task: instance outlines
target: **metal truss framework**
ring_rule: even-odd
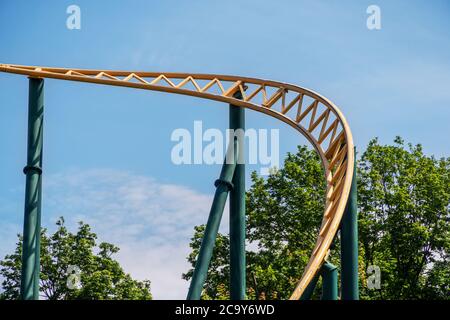
[[[212,74],[175,73],[131,71],[92,70],[13,65],[9,64],[0,64],[0,72],[4,72],[25,75],[32,78],[49,78],[134,88],[185,95],[223,102],[261,112],[282,121],[297,130],[307,138],[319,154],[324,168],[327,185],[325,207],[323,218],[317,240],[309,261],[290,299],[299,299],[306,288],[319,271],[327,256],[332,242],[340,225],[349,195],[352,182],[355,158],[353,141],[350,129],[341,111],[328,99],[311,90],[294,85],[275,81],[236,76]]]

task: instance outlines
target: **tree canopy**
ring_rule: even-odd
[[[450,158],[437,159],[424,154],[421,145],[406,145],[398,136],[392,145],[381,145],[376,138],[371,141],[357,164],[359,224],[359,259],[360,299],[450,299]],[[246,194],[247,216],[247,298],[252,299],[287,299],[300,277],[311,253],[322,218],[325,188],[322,169],[317,155],[305,147],[299,147],[296,154],[288,154],[281,169],[264,178],[252,173],[252,185]],[[203,292],[203,299],[229,299],[229,235],[219,234]],[[381,271],[381,289],[369,289],[367,284],[368,266],[378,266]],[[194,266],[205,226],[197,226],[191,244],[192,251],[187,260]],[[329,260],[339,267],[339,234],[334,242]],[[192,268],[182,277],[188,281],[192,276]],[[316,288],[315,299],[321,291]]]
[[[48,235],[46,229],[42,229],[41,236],[41,254],[40,293],[43,298],[51,300],[93,299],[97,300],[108,299],[131,299],[148,300],[152,298],[150,291],[150,280],[139,281],[132,279],[130,275],[125,273],[118,261],[114,260],[112,256],[120,250],[117,246],[106,242],[97,243],[97,236],[86,223],[79,222],[77,233],[71,233],[64,224],[62,216],[56,223],[57,229],[54,234]],[[0,274],[3,278],[2,287],[2,299],[19,299],[20,287],[22,244],[22,238],[19,234],[15,252],[6,256],[0,263]]]
[[[381,146],[376,139],[370,142],[358,165],[359,171],[358,187],[359,205],[359,222],[361,253],[364,270],[369,265],[378,265],[382,272],[381,290],[375,291],[363,290],[367,296],[380,299],[450,299],[450,293],[450,211],[450,158],[437,159],[424,155],[421,144],[414,146],[410,144],[406,147],[403,140],[397,137],[393,146]]]

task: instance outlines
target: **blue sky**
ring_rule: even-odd
[[[425,152],[440,157],[449,155],[450,82],[450,3],[445,0],[423,1],[192,1],[15,1],[0,0],[0,63],[86,68],[235,74],[284,81],[310,88],[328,97],[340,107],[350,124],[357,146],[363,150],[370,139],[377,136],[384,143],[391,143],[397,134],[409,142],[423,144]],[[48,80],[45,85],[44,171],[43,225],[51,228],[57,216],[64,215],[70,225],[81,219],[92,224],[100,239],[117,243],[122,249],[118,259],[134,277],[152,279],[155,298],[185,298],[188,284],[179,277],[188,265],[184,262],[193,226],[206,221],[213,188],[220,166],[176,166],[170,160],[172,130],[179,128],[192,129],[194,120],[202,120],[205,128],[227,128],[228,110],[225,105],[193,98],[121,88]],[[26,160],[27,78],[18,75],[0,74],[0,218],[2,222],[0,252],[1,257],[12,249],[23,218],[24,176],[21,172]],[[306,142],[294,130],[254,112],[247,111],[247,128],[280,128],[280,156]],[[66,8],[73,3],[81,8],[81,30],[66,29]],[[381,30],[367,30],[367,6],[377,4],[381,10]]]

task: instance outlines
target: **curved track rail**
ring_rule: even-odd
[[[171,73],[152,72],[73,69],[0,64],[0,72],[19,74],[37,78],[49,78],[134,88],[193,96],[228,103],[261,112],[282,121],[302,133],[312,144],[320,156],[324,168],[327,185],[325,209],[322,222],[315,246],[304,272],[290,298],[294,300],[300,298],[303,292],[314,277],[327,257],[330,246],[339,227],[349,194],[352,180],[355,156],[351,131],[342,113],[331,101],[315,92],[295,85],[274,81],[245,77],[211,74]],[[235,98],[239,96],[243,99]]]

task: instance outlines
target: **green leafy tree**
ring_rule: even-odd
[[[211,299],[222,300],[228,299],[228,283],[226,280],[229,273],[229,266],[228,262],[229,252],[229,237],[219,233],[217,238],[215,247],[211,261],[209,270],[214,271],[208,274],[208,279],[202,295],[202,299],[207,300]],[[194,235],[191,241],[190,245],[193,250],[192,251],[187,258],[191,265],[195,265],[195,263],[200,247],[205,228],[205,225],[201,225],[194,228]],[[182,275],[182,278],[186,280],[191,280],[193,273],[193,269],[190,269],[187,273]]]
[[[450,283],[449,239],[450,225],[450,159],[437,159],[424,155],[420,145],[406,147],[401,139],[397,138],[392,146],[381,146],[376,139],[371,141],[358,164],[359,254],[360,295],[362,299],[448,299]],[[253,183],[246,196],[247,210],[247,248],[253,248],[247,252],[247,298],[252,299],[283,299],[288,298],[305,267],[311,253],[322,218],[325,188],[322,169],[316,153],[300,146],[296,154],[288,154],[282,169],[264,179],[254,172],[251,178]],[[228,299],[229,295],[229,237],[219,233],[202,298],[211,299]],[[369,265],[378,265],[381,270],[381,290],[370,290],[366,284],[369,276],[366,272]],[[203,234],[204,226],[196,227],[191,243],[192,251],[187,260],[194,266]],[[334,242],[329,260],[339,267],[339,241]],[[188,281],[192,275],[192,269],[182,276]],[[320,282],[314,296],[316,299],[320,293]]]
[[[120,264],[111,257],[120,250],[111,243],[102,242],[97,245],[97,235],[92,232],[88,224],[80,222],[76,233],[71,233],[65,226],[62,216],[57,222],[57,231],[49,236],[44,228],[41,233],[41,265],[40,280],[41,296],[50,300],[93,299],[97,300],[104,299],[137,299],[148,300],[152,298],[150,291],[150,280],[139,281],[132,279],[130,275],[125,273]],[[6,256],[0,263],[0,274],[3,278],[2,287],[2,299],[18,299],[20,291],[21,257],[22,253],[22,238],[19,234],[19,239],[14,253]]]
[[[393,146],[381,146],[375,138],[370,142],[359,163],[359,185],[358,189],[360,241],[363,251],[364,270],[370,265],[378,265],[381,269],[381,290],[368,290],[363,282],[362,292],[367,298],[390,299],[450,299],[449,257],[450,247],[450,158],[437,159],[424,155],[421,145],[405,145],[402,139],[397,137]]]
[[[249,299],[287,299],[306,265],[315,242],[315,237],[319,228],[324,206],[325,189],[324,174],[317,154],[304,147],[299,147],[297,154],[288,154],[283,167],[279,170],[271,174],[265,179],[253,172],[251,178],[253,183],[246,196],[247,216],[247,234],[248,246],[254,249],[247,252],[247,295]],[[217,240],[202,298],[207,299],[229,299],[229,278],[229,240],[228,235],[219,234]],[[194,267],[203,234],[204,226],[195,227],[195,233],[191,243],[192,251],[187,259]],[[192,269],[182,276],[186,281],[192,277]]]

